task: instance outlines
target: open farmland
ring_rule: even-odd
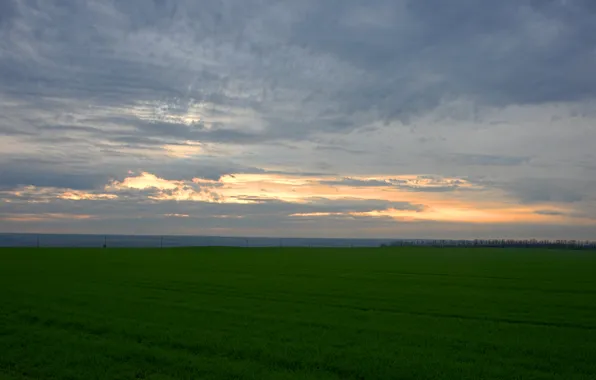
[[[464,379],[595,379],[596,371],[596,255],[592,252],[460,248],[330,249],[286,248],[103,249],[41,249],[0,249],[0,379]]]

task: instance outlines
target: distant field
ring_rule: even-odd
[[[455,248],[335,249],[279,248],[113,249],[0,249],[0,379],[566,379],[596,379],[596,255],[592,252]]]

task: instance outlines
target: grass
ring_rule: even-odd
[[[595,379],[596,371],[596,255],[588,252],[458,248],[414,248],[384,249],[200,248],[188,249],[0,249],[0,379],[525,379]]]

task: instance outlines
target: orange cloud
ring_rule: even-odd
[[[91,219],[94,217],[91,215],[76,214],[58,213],[45,213],[43,214],[14,214],[2,216],[2,220],[14,222],[34,222],[54,220],[82,220]]]
[[[187,180],[168,180],[147,172],[136,175],[132,173],[122,181],[113,181],[105,187],[104,192],[99,194],[69,189],[37,188],[31,185],[9,193],[16,199],[22,198],[27,202],[48,202],[55,198],[75,201],[84,200],[113,200],[119,197],[119,192],[126,190],[153,190],[145,196],[154,201],[167,200],[219,203],[254,203],[265,202],[272,199],[295,204],[314,204],[321,199],[333,201],[381,201],[389,203],[405,202],[409,204],[424,205],[423,209],[373,209],[361,212],[315,212],[296,213],[289,215],[295,217],[323,217],[328,216],[369,217],[381,217],[404,221],[430,221],[484,223],[523,223],[546,224],[553,223],[596,224],[595,219],[571,217],[573,210],[569,204],[548,204],[520,205],[500,190],[488,189],[460,178],[438,178],[427,176],[358,176],[340,179],[329,176],[304,176],[264,173],[227,175],[217,180],[198,178]],[[167,214],[168,217],[188,217],[184,214]]]
[[[127,177],[122,182],[114,181],[105,187],[105,191],[114,192],[131,189],[142,190],[155,190],[155,193],[148,195],[148,199],[157,200],[196,201],[204,202],[219,203],[229,202],[238,203],[248,203],[246,202],[229,200],[219,194],[212,187],[217,183],[211,183],[199,180],[195,181],[169,180],[158,177],[155,175],[147,172],[143,172],[136,176]]]
[[[29,203],[47,203],[54,199],[77,200],[111,200],[119,198],[116,194],[104,193],[95,193],[76,190],[63,188],[45,187],[38,187],[30,185],[28,186],[24,186],[13,191],[3,192],[6,194],[18,199],[19,198],[24,198]],[[4,202],[11,202],[11,199],[5,199]]]
[[[113,190],[131,189],[144,190],[153,188],[163,190],[172,190],[176,189],[182,185],[184,181],[177,181],[162,179],[150,173],[144,172],[139,175],[125,178],[122,182],[114,181],[110,185],[106,186],[106,190],[114,191]]]
[[[116,199],[119,197],[115,194],[96,194],[80,191],[69,190],[62,193],[57,196],[62,199],[73,200],[97,200]]]
[[[308,203],[315,197],[337,200],[349,198],[365,200],[383,200],[389,202],[407,202],[426,205],[425,210],[372,210],[368,212],[344,212],[328,213],[320,212],[292,214],[293,217],[344,215],[378,217],[388,217],[401,220],[425,220],[482,223],[568,223],[570,219],[566,214],[571,210],[563,205],[558,206],[539,204],[528,206],[516,205],[503,192],[483,187],[458,178],[437,178],[416,175],[392,176],[350,177],[348,181],[337,180],[333,177],[299,176],[272,174],[237,174],[223,177],[221,192],[226,197],[238,196],[272,198],[295,203]],[[537,212],[544,207],[555,208],[560,214],[545,215]],[[592,219],[580,220],[574,218],[574,223],[596,223]],[[360,181],[360,185],[350,185],[350,181]],[[435,191],[451,187],[454,191]]]

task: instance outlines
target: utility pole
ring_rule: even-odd
[[[107,235],[105,235],[104,238],[104,243],[103,248],[107,248]]]
[[[160,239],[160,248],[163,248],[163,236],[161,236]]]

